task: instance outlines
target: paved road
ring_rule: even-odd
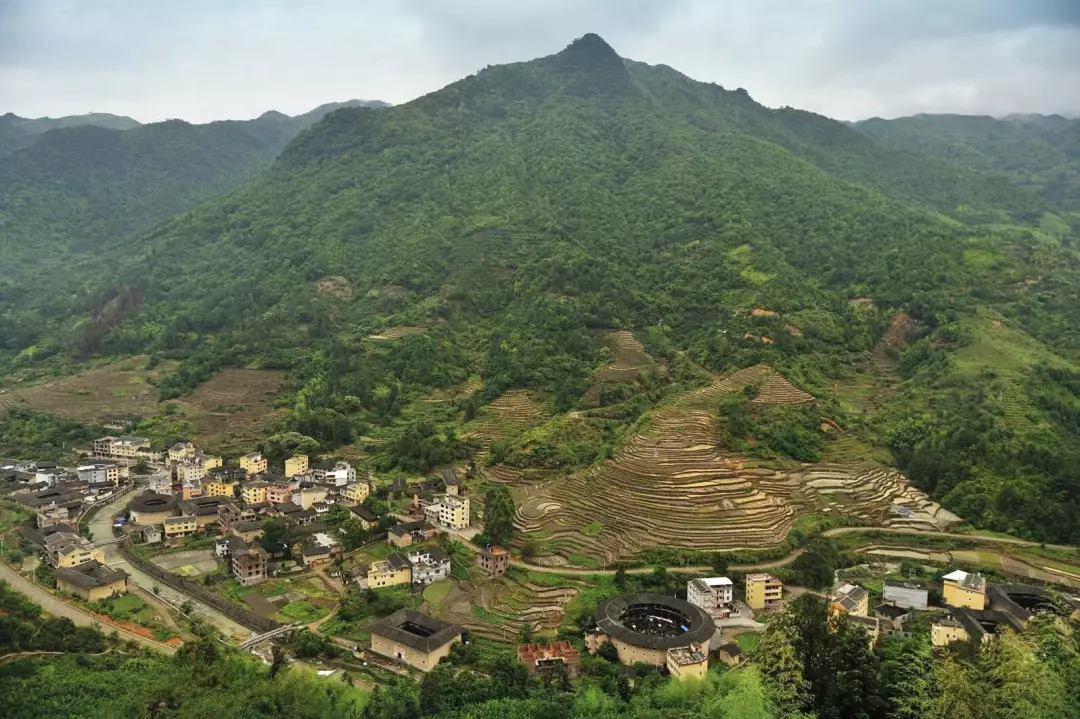
[[[179,607],[186,601],[192,601],[194,614],[214,625],[228,637],[247,639],[255,633],[215,609],[186,594],[164,584],[130,564],[119,550],[116,544],[105,546],[106,562],[110,567],[121,569],[128,573],[130,581],[152,594],[154,585],[159,587],[158,596],[175,607]],[[141,487],[121,495],[108,504],[98,510],[89,525],[90,537],[94,542],[101,542],[113,539],[112,528],[114,517],[122,511],[135,493],[143,488]]]
[[[43,608],[49,614],[58,617],[66,617],[79,626],[88,626],[99,625],[103,631],[109,632],[115,629],[120,637],[138,642],[142,645],[167,654],[175,654],[175,648],[155,642],[104,622],[92,615],[59,600],[43,589],[22,577],[6,565],[0,563],[0,579],[8,583],[12,588]]]

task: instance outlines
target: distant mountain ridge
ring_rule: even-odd
[[[327,114],[346,107],[386,105],[356,100],[328,104],[294,117],[270,111],[252,120],[215,122],[199,125],[180,120],[143,124],[112,116],[74,116],[33,136],[25,146],[0,158],[0,257],[10,268],[25,267],[42,260],[60,261],[66,252],[98,249],[101,243],[116,241],[130,233],[150,227],[205,200],[232,189],[268,165],[294,136]]]
[[[129,117],[103,113],[93,113],[55,118],[44,117],[40,118],[24,118],[9,112],[0,116],[0,157],[32,144],[36,137],[50,130],[88,125],[119,130],[124,130],[139,126],[141,123]]]

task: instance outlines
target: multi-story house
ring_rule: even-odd
[[[256,480],[243,484],[241,490],[241,496],[244,502],[248,504],[254,504],[267,502],[267,493],[270,486],[266,481]]]
[[[928,605],[928,591],[925,585],[916,582],[885,580],[882,599],[899,607],[907,609],[926,610]]]
[[[246,545],[243,539],[235,538],[230,544],[230,563],[232,571],[238,582],[245,586],[250,586],[265,581],[267,568],[267,553],[256,545]]]
[[[485,571],[493,576],[500,576],[505,575],[509,567],[510,555],[508,551],[498,546],[490,546],[476,554],[476,563]]]
[[[238,461],[239,467],[243,469],[250,475],[254,475],[266,473],[268,469],[268,461],[261,453],[255,452],[241,456]]]
[[[196,459],[186,459],[176,465],[176,473],[178,481],[182,484],[187,481],[200,480],[207,475],[207,470]]]
[[[77,534],[66,532],[57,532],[45,537],[45,553],[51,565],[58,568],[68,568],[75,567],[90,561],[97,561],[104,564],[105,560],[104,550],[96,547],[93,543]]]
[[[127,435],[117,437],[109,436],[94,440],[94,453],[96,457],[131,460],[137,459],[140,451],[149,451],[151,447],[150,441],[146,438]]]
[[[366,583],[368,588],[379,588],[411,583],[411,565],[407,558],[396,552],[392,552],[383,560],[373,562],[369,568]]]
[[[832,592],[829,596],[828,612],[831,617],[840,614],[846,614],[865,617],[869,615],[869,593],[861,587],[850,583],[843,583]]]
[[[727,577],[713,577],[711,578],[700,578],[687,581],[687,601],[692,604],[701,608],[715,618],[729,618],[733,601],[733,582]]]
[[[365,482],[354,482],[346,485],[342,492],[342,497],[346,500],[357,503],[361,503],[370,495],[370,486]]]
[[[196,453],[196,448],[190,441],[180,441],[169,447],[167,454],[170,462],[181,462],[189,457],[193,457]]]
[[[424,508],[424,516],[429,522],[454,529],[460,529],[467,528],[470,524],[470,506],[468,497],[449,495],[443,495],[437,502]]]
[[[192,535],[198,531],[199,525],[196,516],[192,515],[182,515],[174,517],[169,517],[163,520],[163,527],[165,538],[168,539],[180,538]]]
[[[291,502],[294,492],[300,487],[300,482],[294,478],[279,478],[269,483],[266,496],[266,501],[275,505]]]
[[[762,573],[753,573],[745,575],[745,597],[747,605],[753,610],[772,609],[776,608],[781,604],[783,584],[779,579],[768,574]]]
[[[325,501],[329,490],[326,487],[317,485],[305,486],[301,484],[300,488],[291,495],[291,502],[304,509],[309,509],[316,503]]]
[[[451,571],[451,561],[449,555],[439,547],[421,547],[407,552],[406,556],[411,566],[411,580],[413,584],[425,585],[448,578]]]
[[[943,603],[954,607],[981,610],[985,608],[986,602],[986,579],[979,574],[974,574],[961,570],[956,570],[943,576]]]
[[[309,458],[305,455],[296,455],[285,460],[285,477],[291,477],[308,473],[309,468]]]

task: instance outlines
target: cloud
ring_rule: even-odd
[[[730,0],[408,0],[356,3],[349,0],[255,0],[163,2],[124,0],[0,0],[0,110],[32,115],[111,111],[145,120],[181,117],[195,121],[256,116],[269,108],[297,114],[324,102],[356,97],[404,102],[492,64],[525,60],[555,52],[585,32],[598,32],[624,57],[669,65],[699,80],[748,89],[756,99],[772,106],[790,105],[845,119],[929,112],[985,113],[1038,112],[1080,115],[1080,3],[1075,0]]]

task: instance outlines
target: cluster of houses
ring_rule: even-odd
[[[954,642],[984,643],[992,639],[998,627],[1006,626],[1016,631],[1023,629],[1034,612],[1051,607],[1052,603],[1049,594],[1041,588],[1024,585],[989,585],[982,575],[957,569],[942,576],[942,602],[948,613],[931,624],[931,642],[934,647],[944,647]],[[884,583],[881,603],[874,606],[871,614],[869,603],[870,595],[864,588],[847,582],[842,583],[829,594],[829,616],[844,615],[864,626],[873,644],[882,636],[908,636],[907,624],[915,612],[929,609],[929,590],[925,583],[889,580]]]
[[[113,496],[120,482],[128,477],[128,467],[121,462],[103,461],[67,468],[52,464],[18,460],[0,460],[0,493],[13,499],[34,514],[33,525],[18,528],[21,536],[39,551],[42,561],[54,570],[57,588],[88,601],[95,601],[127,592],[127,574],[105,566],[105,552],[79,533],[78,524],[80,518],[88,508]]]

